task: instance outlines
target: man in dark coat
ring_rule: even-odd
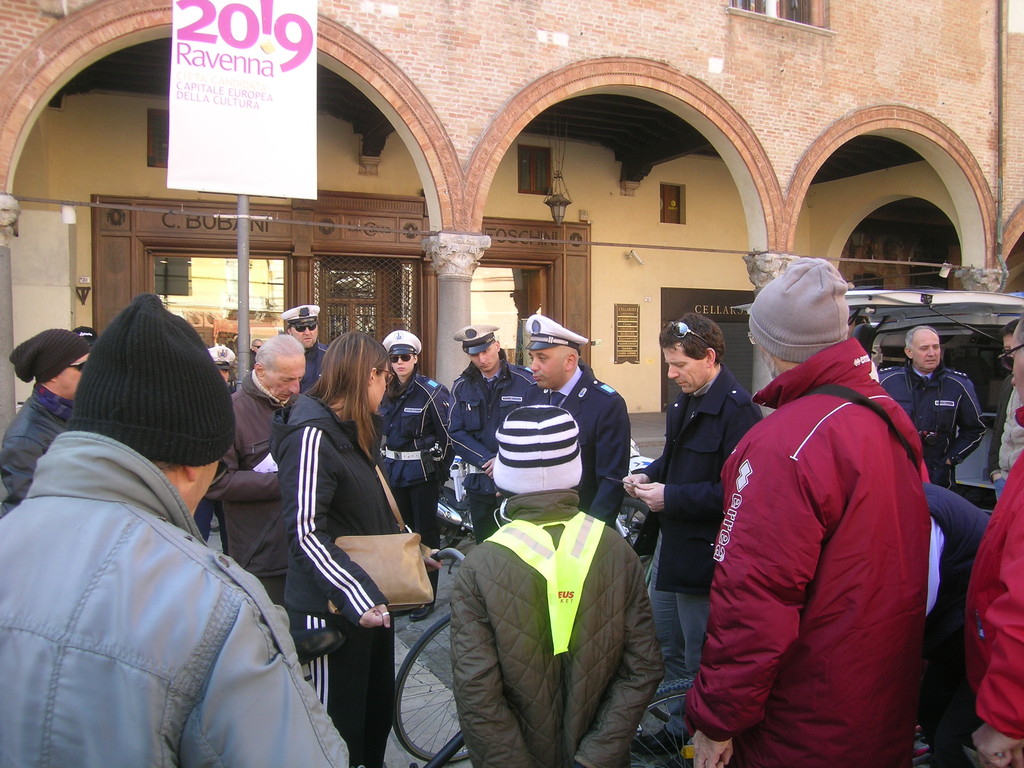
[[[720,327],[711,320],[691,312],[663,329],[658,339],[668,367],[668,378],[676,383],[681,393],[667,412],[666,441],[663,454],[641,472],[626,477],[626,493],[645,502],[658,519],[661,531],[651,576],[651,600],[668,680],[695,676],[699,667],[710,605],[710,588],[714,570],[713,547],[723,516],[721,468],[741,437],[761,418],[760,409],[752,403],[750,395],[723,364],[725,341]],[[676,745],[682,733],[682,719],[669,723],[667,732],[643,735],[647,748]]]
[[[270,454],[271,425],[274,414],[298,394],[305,367],[302,345],[290,336],[281,335],[268,340],[259,351],[251,374],[243,380],[231,399],[237,425],[233,443],[223,458],[228,471],[222,480],[210,488],[206,497],[223,503],[229,550],[233,558],[244,568],[258,577],[273,601],[283,607],[285,578],[288,566],[288,543],[283,520],[276,464]]]
[[[965,661],[965,604],[972,567],[990,515],[952,491],[927,482],[924,487],[932,520],[928,612],[926,621],[923,654],[928,663],[922,679],[918,720],[931,748],[931,767],[936,768],[970,768],[971,764],[962,750],[962,746],[972,746],[971,733],[982,723],[975,713],[974,698],[967,680]]]
[[[25,382],[35,380],[33,392],[6,430],[0,450],[0,476],[7,495],[0,507],[0,517],[7,514],[26,498],[38,460],[57,436],[66,430],[82,370],[90,351],[89,343],[81,336],[65,329],[49,329],[19,344],[9,357],[18,377]]]
[[[539,389],[533,393],[535,403],[556,405],[568,411],[579,425],[583,467],[579,490],[581,509],[610,525],[614,523],[621,507],[624,491],[620,480],[627,474],[630,445],[630,424],[625,400],[614,388],[596,379],[591,369],[580,360],[580,349],[590,341],[542,314],[534,314],[526,322],[526,329],[530,334],[528,346],[531,361],[530,369]]]
[[[470,325],[462,328],[454,336],[454,340],[460,342],[471,362],[453,384],[448,422],[453,453],[462,458],[469,472],[462,481],[468,498],[475,539],[479,544],[499,528],[494,515],[500,501],[492,478],[493,465],[497,450],[496,430],[512,410],[528,403],[535,388],[529,369],[508,363],[495,333],[499,328],[491,325]]]
[[[944,487],[953,487],[953,469],[980,445],[985,429],[978,400],[973,383],[965,374],[945,367],[942,362],[942,353],[938,333],[930,326],[918,326],[907,332],[904,350],[908,360],[905,366],[886,368],[879,372],[879,379],[882,386],[904,409],[914,423],[923,445],[925,461],[931,482]]]
[[[300,342],[305,350],[305,372],[300,385],[300,393],[306,393],[320,377],[323,358],[327,350],[327,346],[319,342],[319,321],[320,307],[316,305],[301,305],[285,311],[281,316],[285,326],[285,332]]]

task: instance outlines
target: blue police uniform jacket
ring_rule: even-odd
[[[304,351],[306,364],[305,371],[300,383],[300,393],[305,393],[320,379],[323,359],[327,350],[327,346],[318,342],[311,348]]]
[[[900,404],[908,414],[922,438],[925,463],[934,481],[935,473],[942,471],[947,459],[954,465],[958,464],[980,444],[985,431],[980,408],[973,384],[965,374],[947,368],[940,364],[929,379],[917,373],[908,365],[883,369],[879,374],[880,383],[890,396]]]
[[[394,487],[405,487],[444,478],[448,467],[449,441],[446,424],[450,395],[446,387],[422,374],[415,373],[403,391],[393,398],[386,394],[380,406],[385,451],[420,452],[420,458],[403,460],[384,457],[384,467],[390,484]],[[430,453],[436,444],[437,450]]]
[[[469,365],[453,384],[449,417],[449,432],[453,453],[476,467],[480,467],[497,454],[496,431],[508,414],[516,408],[533,403],[530,399],[532,393],[538,391],[529,369],[503,361],[492,385],[488,383],[475,365]],[[496,489],[492,479],[482,472],[465,476],[463,488],[474,493],[494,495]]]
[[[559,405],[573,416],[578,425],[582,465],[582,476],[579,492],[581,509],[607,523],[614,521],[621,507],[624,494],[623,484],[605,478],[623,478],[628,472],[630,441],[630,424],[626,402],[616,390],[596,379],[588,366],[580,361],[581,378]],[[530,404],[555,404],[550,390],[537,388]]]
[[[962,638],[966,606],[966,597],[973,564],[990,515],[951,490],[925,482],[924,487],[931,517],[942,533],[944,540],[939,559],[939,584],[936,602],[926,619],[923,654],[926,658],[954,633]]]

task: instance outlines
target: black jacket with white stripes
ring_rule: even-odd
[[[338,536],[398,533],[398,527],[371,459],[359,448],[355,422],[339,420],[324,402],[301,394],[294,403],[275,414],[271,437],[271,450],[277,464],[285,524],[289,541],[289,564],[284,601],[290,610],[326,617],[330,614],[328,602],[332,603],[351,624],[357,624],[360,616],[375,605],[386,603],[385,597],[366,573],[333,543]]]

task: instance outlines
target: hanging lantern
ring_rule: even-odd
[[[551,215],[553,220],[557,225],[561,225],[565,215],[567,208],[572,202],[568,194],[560,167],[553,172],[551,192],[543,201],[551,210]]]

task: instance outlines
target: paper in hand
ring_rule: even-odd
[[[253,467],[253,471],[261,473],[275,473],[278,471],[278,467],[271,454],[269,453],[260,463]]]

